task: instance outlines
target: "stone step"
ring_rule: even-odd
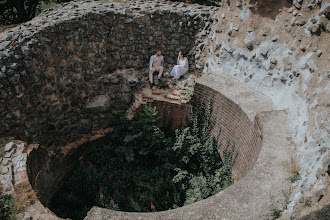
[[[180,100],[180,97],[175,95],[168,94],[166,97],[166,98],[174,100]]]
[[[172,93],[173,95],[180,96],[181,95],[179,91],[177,90],[173,90]]]
[[[166,90],[158,89],[152,89],[152,94],[155,95],[159,95],[164,93],[165,91],[166,93]]]

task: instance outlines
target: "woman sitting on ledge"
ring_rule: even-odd
[[[171,77],[172,75],[174,79],[178,79],[188,71],[188,60],[184,52],[182,51],[180,51],[178,56],[177,65],[176,64],[170,73]]]

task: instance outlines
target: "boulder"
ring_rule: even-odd
[[[14,144],[16,143],[10,142],[6,144],[5,147],[5,152],[9,152],[10,151],[17,146]]]
[[[94,97],[87,103],[86,108],[88,111],[93,112],[105,112],[109,110],[110,110],[111,105],[110,104],[110,100],[108,96],[106,95],[101,95]]]

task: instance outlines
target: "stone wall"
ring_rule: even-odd
[[[171,4],[160,2],[124,2],[118,3],[78,2],[63,4],[47,10],[33,20],[0,34],[0,67],[0,115],[3,120],[0,121],[0,136],[11,135],[23,140],[34,141],[46,146],[62,146],[79,138],[80,134],[89,133],[93,130],[109,127],[105,119],[109,116],[128,106],[133,102],[134,96],[145,84],[146,68],[141,71],[133,80],[126,76],[115,74],[117,68],[130,67],[140,68],[147,65],[149,56],[153,54],[156,48],[162,49],[165,59],[166,67],[174,64],[179,50],[187,50],[190,63],[194,65],[194,48],[199,42],[200,32],[213,22],[212,13],[216,8],[193,5],[186,7],[182,4],[175,3]],[[106,107],[101,111],[89,111],[86,107],[92,99],[100,95],[106,95],[101,97],[101,101]]]
[[[34,148],[29,154],[27,158],[27,172],[30,183],[32,187],[36,192],[38,198],[43,205],[47,206],[55,193],[62,187],[64,183],[71,174],[78,160],[91,145],[103,144],[107,139],[102,135],[94,135],[87,139],[81,139],[80,141],[67,145],[68,151],[64,154],[56,154],[44,147],[40,146]]]

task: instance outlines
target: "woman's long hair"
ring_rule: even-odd
[[[181,50],[180,49],[179,53],[182,53],[184,59],[185,56],[186,58],[186,52]]]

